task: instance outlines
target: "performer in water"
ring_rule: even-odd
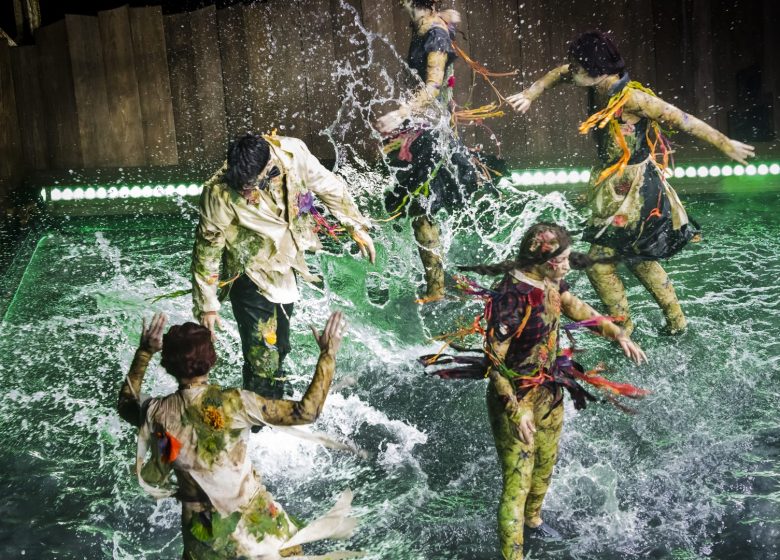
[[[410,45],[408,64],[422,82],[410,101],[379,119],[376,126],[385,138],[384,150],[397,182],[395,189],[386,196],[386,209],[392,214],[404,213],[410,216],[425,274],[426,287],[425,300],[431,301],[444,297],[444,273],[438,227],[434,217],[439,210],[462,204],[466,197],[489,178],[479,165],[474,162],[472,153],[456,139],[450,127],[455,80],[453,66],[457,55],[453,42],[460,17],[455,10],[437,10],[438,0],[404,0],[403,5],[413,22],[413,37]]]
[[[208,374],[217,359],[209,329],[192,322],[174,326],[163,336],[166,317],[157,313],[147,328],[144,320],[140,344],[120,393],[118,407],[121,417],[139,428],[136,467],[139,482],[146,491],[157,499],[174,496],[182,503],[182,526],[185,560],[252,558],[272,560],[301,553],[301,544],[327,538],[347,538],[354,530],[355,520],[349,517],[351,494],[348,490],[329,513],[300,530],[264,487],[247,454],[247,437],[253,425],[288,426],[313,423],[321,412],[334,375],[336,354],[342,339],[345,326],[341,312],[332,313],[321,335],[312,329],[320,349],[319,358],[311,384],[300,401],[269,399],[246,390],[225,389],[209,383]],[[179,383],[178,391],[163,397],[142,399],[141,390],[146,369],[153,355],[160,350],[162,354],[161,364]],[[352,557],[355,553],[335,552],[332,558]]]
[[[646,355],[621,328],[573,295],[564,279],[571,266],[582,268],[595,264],[586,255],[571,252],[569,235],[563,227],[549,223],[538,223],[525,232],[515,259],[496,264],[459,268],[488,276],[503,275],[502,281],[490,289],[481,288],[472,281],[461,280],[461,287],[468,293],[486,300],[485,313],[476,318],[471,328],[455,333],[451,339],[478,332],[485,337],[482,356],[440,354],[421,358],[431,374],[448,379],[489,377],[487,400],[490,421],[503,475],[503,490],[498,512],[499,539],[505,560],[521,560],[523,556],[524,526],[546,538],[561,538],[556,530],[543,521],[541,510],[557,457],[564,416],[563,388],[569,392],[577,409],[585,408],[587,401],[597,398],[578,383],[586,382],[604,391],[608,400],[627,411],[613,395],[641,398],[648,392],[628,384],[611,382],[599,375],[601,368],[587,372],[572,359],[574,348],[561,349],[559,338],[561,313],[577,322],[562,327],[569,337],[575,328],[584,327],[617,342],[627,357],[639,364],[646,362]]]
[[[658,261],[676,255],[698,232],[696,225],[690,221],[677,195],[665,178],[670,152],[669,144],[662,131],[662,126],[684,131],[713,145],[729,157],[743,164],[755,154],[753,147],[728,138],[707,124],[657,97],[652,91],[630,80],[622,58],[612,41],[603,33],[595,31],[582,34],[569,45],[569,62],[551,71],[524,91],[506,98],[517,111],[524,113],[543,92],[562,82],[569,82],[588,90],[592,115],[580,127],[581,134],[594,130],[598,145],[599,165],[592,171],[588,195],[591,214],[583,238],[591,243],[590,256],[597,259],[617,255],[652,295],[664,313],[668,332],[676,333],[686,329],[686,320],[668,276]],[[626,317],[624,326],[629,333],[634,329],[623,284],[617,273],[615,261],[590,267],[587,275],[610,315]]]
[[[200,215],[192,257],[193,314],[200,323],[213,331],[220,321],[221,296],[228,292],[238,327],[244,359],[243,387],[267,397],[280,398],[290,391],[281,366],[290,349],[290,322],[294,304],[300,296],[296,280],[319,281],[309,270],[304,257],[306,251],[317,251],[320,247],[317,230],[335,231],[315,207],[315,197],[321,201],[352,237],[371,262],[375,262],[375,249],[369,233],[370,223],[360,212],[342,180],[324,167],[299,139],[274,135],[244,134],[233,139],[228,147],[227,161],[205,184],[200,201]]]

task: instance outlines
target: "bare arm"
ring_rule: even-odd
[[[519,93],[510,96],[506,99],[514,109],[521,113],[525,113],[533,102],[547,90],[553,88],[563,81],[568,81],[571,75],[568,63],[555,68],[536,81],[529,87]]]
[[[589,305],[585,303],[568,291],[561,294],[561,304],[562,312],[568,317],[576,321],[583,321],[589,319],[601,319],[596,327],[601,335],[616,341],[621,347],[626,356],[638,364],[643,362],[647,362],[647,357],[640,347],[633,342],[624,332],[621,328],[608,319],[604,317]]]
[[[716,147],[729,157],[741,163],[746,164],[746,158],[755,156],[753,147],[731,139],[703,121],[683,111],[663,100],[641,91],[632,90],[625,107],[626,112],[642,117],[646,117],[671,128],[684,131]]]

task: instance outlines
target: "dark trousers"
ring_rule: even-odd
[[[258,292],[257,286],[247,276],[242,274],[233,283],[230,290],[230,298],[232,307],[238,326],[244,360],[243,371],[243,388],[269,398],[280,399],[291,392],[289,384],[283,380],[282,365],[284,359],[290,351],[290,318],[293,312],[293,304],[278,304],[271,302]]]

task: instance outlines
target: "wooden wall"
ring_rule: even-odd
[[[415,82],[403,62],[411,33],[407,16],[393,0],[272,0],[216,10],[213,6],[189,13],[163,15],[159,7],[113,9],[94,16],[71,16],[37,31],[34,46],[0,49],[0,144],[3,156],[0,179],[34,171],[180,165],[206,172],[223,157],[227,140],[237,132],[273,130],[303,138],[318,156],[331,160],[335,157],[334,143],[342,147],[340,157],[375,157],[379,139],[369,125]],[[726,131],[729,111],[738,105],[737,72],[758,64],[762,73],[762,96],[775,104],[774,127],[780,134],[780,67],[777,63],[780,9],[774,0],[450,0],[463,16],[458,42],[474,58],[494,70],[520,70],[516,77],[496,80],[505,95],[528,85],[548,68],[563,61],[567,42],[581,31],[598,28],[612,32],[634,78],[649,84],[663,97]],[[465,139],[495,151],[489,135],[497,134],[501,153],[511,165],[539,167],[588,164],[594,155],[592,141],[576,134],[576,126],[586,114],[584,91],[563,87],[544,96],[525,116],[510,115],[465,132]],[[456,63],[457,101],[479,105],[492,100],[489,88],[478,80],[471,92],[471,71],[461,62]],[[715,155],[686,138],[684,152],[689,159]],[[763,153],[774,153],[777,142],[759,147]]]
[[[10,49],[5,41],[0,40],[0,209],[5,207],[12,192],[20,180],[24,170],[21,139],[19,132],[18,113],[10,60]]]

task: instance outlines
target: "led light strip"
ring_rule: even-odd
[[[56,201],[86,200],[128,198],[158,198],[178,196],[198,196],[202,190],[202,185],[194,184],[183,184],[175,185],[171,184],[165,185],[157,185],[109,187],[68,187],[43,189],[42,195],[45,201],[48,193],[48,200]]]
[[[143,198],[165,198],[177,196],[198,196],[202,190],[202,185],[194,184],[147,185],[141,186],[53,187],[42,189],[41,194],[44,201],[49,200],[53,202],[80,200]],[[684,179],[755,176],[780,175],[780,163],[748,165],[677,166],[674,170],[666,169],[666,175],[670,178]],[[521,186],[562,185],[584,184],[590,182],[590,170],[584,169],[575,170],[569,169],[544,169],[540,170],[511,170],[509,177],[504,177],[502,181]]]
[[[742,176],[753,176],[780,175],[780,163],[751,165],[744,166],[739,164],[718,166],[677,166],[674,170],[666,169],[666,177],[679,179],[690,178],[700,178]],[[512,170],[510,176],[502,179],[516,185],[525,186],[556,185],[587,183],[590,181],[590,170],[549,169],[545,170]]]

